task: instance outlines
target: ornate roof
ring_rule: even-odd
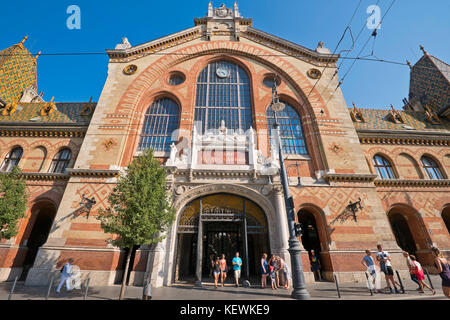
[[[37,86],[37,77],[36,58],[32,56],[30,52],[23,45],[27,37],[26,36],[22,42],[0,51],[0,99],[7,103],[18,102],[22,95],[23,91],[27,88]]]
[[[423,106],[427,106],[434,112],[439,113],[444,109],[449,107],[450,103],[450,66],[446,63],[435,57],[429,54],[421,47],[424,52],[424,54],[415,65],[411,68],[409,98],[410,100],[414,98],[419,99]]]
[[[39,103],[18,103],[16,111],[9,115],[4,115],[0,114],[0,125],[15,124],[31,124],[35,123],[40,124],[52,124],[56,125],[61,124],[67,124],[88,125],[92,116],[93,110],[95,109],[96,103],[92,103],[88,107],[89,103],[55,103],[55,107],[53,111],[47,115],[43,115],[42,110],[49,104],[44,102]]]
[[[427,117],[425,112],[404,111],[396,110],[394,111],[400,115],[404,122],[399,122],[397,123],[392,120],[392,114],[390,109],[369,109],[359,108],[364,120],[360,122],[352,122],[357,130],[400,130],[414,132],[414,130],[427,131],[450,131],[450,121],[440,118],[440,123],[432,123]],[[354,109],[349,109],[350,112]]]

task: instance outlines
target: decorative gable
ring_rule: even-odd
[[[405,122],[400,112],[394,109],[393,105],[391,103],[391,109],[389,113],[390,117],[392,122],[397,123],[405,123]]]
[[[365,122],[365,120],[360,110],[360,108],[359,110],[353,102],[353,108],[350,112],[351,117],[354,122]]]

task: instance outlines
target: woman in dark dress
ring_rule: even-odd
[[[442,280],[442,288],[444,295],[448,298],[450,298],[450,266],[448,260],[444,258],[442,253],[441,252],[438,248],[432,248],[432,251],[435,257],[435,261],[434,262],[437,269]]]

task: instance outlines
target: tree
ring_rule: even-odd
[[[27,201],[26,184],[24,180],[20,175],[22,171],[16,166],[9,172],[4,174],[0,174],[0,239],[10,239],[18,234],[18,221],[25,216]]]
[[[166,191],[166,171],[154,157],[152,148],[144,151],[142,155],[134,159],[127,169],[125,174],[119,177],[117,184],[108,198],[109,207],[99,210],[97,218],[101,221],[101,226],[105,232],[116,236],[116,238],[108,240],[115,246],[128,249],[122,285],[119,300],[123,299],[132,249],[136,245],[151,245],[157,243],[165,238],[165,232],[175,219],[174,210],[171,206],[171,201]]]

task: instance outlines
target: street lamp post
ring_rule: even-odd
[[[286,208],[288,220],[289,234],[289,246],[288,250],[290,254],[291,262],[291,267],[293,279],[293,287],[292,298],[302,300],[310,299],[310,296],[306,288],[301,259],[301,251],[300,244],[297,238],[296,227],[294,216],[294,208],[293,199],[290,195],[287,175],[283,157],[281,141],[279,133],[279,125],[276,113],[282,111],[285,107],[285,105],[279,101],[276,84],[277,80],[275,77],[272,93],[272,102],[271,106],[275,117],[274,128],[276,132],[280,165],[280,174],[283,187]]]

